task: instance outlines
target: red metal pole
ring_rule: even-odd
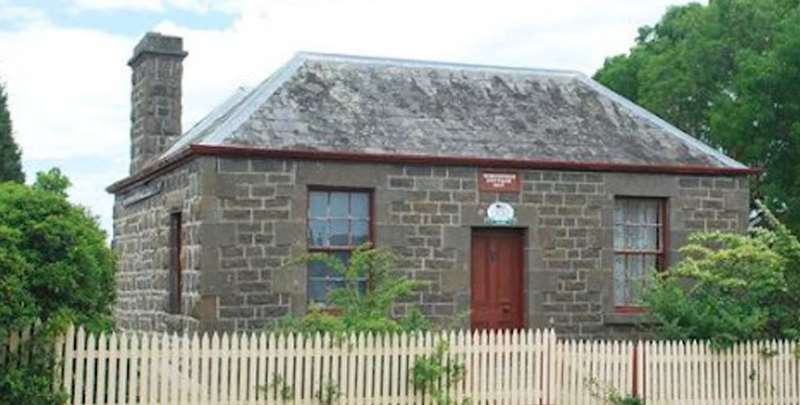
[[[633,397],[638,397],[638,366],[639,368],[638,359],[638,342],[634,346],[632,356],[633,367],[632,368],[633,375],[632,382],[633,386],[632,389],[632,393]]]

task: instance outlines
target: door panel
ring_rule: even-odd
[[[472,306],[471,316],[473,329],[511,329],[524,327],[523,284],[522,270],[523,266],[523,245],[521,232],[512,230],[473,230],[472,241]]]

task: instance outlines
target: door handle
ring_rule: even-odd
[[[511,305],[509,304],[503,304],[501,308],[504,313],[508,313],[511,312]]]

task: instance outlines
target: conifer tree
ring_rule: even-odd
[[[9,111],[7,105],[7,95],[3,86],[0,83],[0,182],[11,181],[23,183],[25,179],[21,164],[21,153],[19,148],[13,139],[12,124]]]

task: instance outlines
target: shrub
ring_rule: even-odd
[[[713,232],[693,234],[682,252],[686,257],[674,266],[666,276],[656,279],[643,295],[644,304],[649,307],[657,321],[656,331],[661,337],[680,339],[710,339],[715,347],[726,347],[740,340],[772,338],[800,338],[800,313],[796,310],[800,304],[800,295],[796,294],[800,286],[800,243],[790,231],[767,212],[772,229],[758,228],[748,235]]]
[[[64,394],[51,391],[53,358],[50,352],[53,337],[71,322],[84,324],[91,330],[111,328],[111,306],[115,296],[114,257],[96,220],[84,208],[71,205],[65,197],[69,182],[56,168],[46,173],[40,173],[36,183],[31,187],[15,183],[0,183],[0,342],[5,342],[10,333],[29,326],[39,319],[43,322],[42,332],[34,336],[27,344],[31,346],[19,353],[36,352],[27,363],[13,358],[0,371],[0,398],[9,399],[14,403],[43,404],[59,403]]]
[[[365,245],[353,250],[348,266],[334,256],[320,253],[303,256],[292,261],[291,265],[304,264],[316,261],[322,262],[344,277],[344,286],[330,291],[329,300],[332,310],[326,311],[319,308],[312,308],[304,317],[286,317],[278,322],[276,331],[308,334],[319,333],[331,333],[339,336],[350,333],[359,332],[384,333],[391,332],[410,332],[430,329],[430,323],[416,307],[409,310],[404,317],[395,320],[391,315],[393,306],[402,299],[411,296],[421,284],[406,278],[396,272],[395,267],[399,258],[391,252],[383,249],[373,249]],[[367,288],[362,288],[364,281]]]

